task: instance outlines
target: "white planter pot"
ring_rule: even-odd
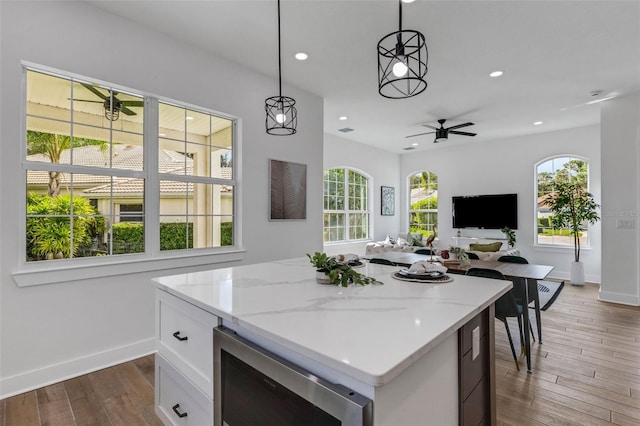
[[[585,281],[584,264],[581,262],[577,262],[573,261],[571,265],[571,270],[570,281],[572,285],[584,285]]]
[[[324,270],[316,270],[316,283],[326,285],[331,284],[330,279],[329,277]]]

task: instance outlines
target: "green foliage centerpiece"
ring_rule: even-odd
[[[384,284],[374,278],[366,276],[357,272],[346,263],[339,262],[336,258],[327,256],[324,252],[315,252],[313,256],[307,253],[307,257],[309,258],[312,265],[316,268],[319,273],[324,273],[328,279],[328,283],[331,284],[346,287],[350,284],[362,285],[373,284]]]

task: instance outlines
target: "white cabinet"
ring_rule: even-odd
[[[155,382],[156,386],[156,412],[166,424],[189,425],[212,424],[213,420],[213,329],[220,324],[216,316],[159,289],[156,292],[156,337],[157,345]]]
[[[164,423],[169,425],[192,426],[213,425],[213,401],[190,382],[182,375],[160,355],[156,355],[155,381],[156,389],[156,413]]]

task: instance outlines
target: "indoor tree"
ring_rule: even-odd
[[[586,229],[587,223],[594,224],[599,220],[599,216],[597,212],[599,205],[595,202],[592,194],[588,192],[580,182],[574,181],[556,181],[553,188],[551,195],[545,200],[545,204],[549,207],[552,213],[552,222],[554,229],[568,229],[573,238],[574,246],[574,261],[571,267],[571,284],[584,284],[584,267],[580,260],[580,234]]]

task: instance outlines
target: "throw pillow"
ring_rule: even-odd
[[[422,234],[418,233],[408,233],[407,236],[407,240],[410,246],[420,247],[424,247],[424,245],[422,242]]]
[[[490,252],[495,252],[499,251],[502,245],[502,242],[493,242],[495,243],[483,244],[476,243],[474,244],[470,244],[469,248],[471,250],[469,251]]]
[[[387,235],[385,240],[385,244],[389,244],[393,245],[396,244],[396,239],[394,237]]]
[[[401,237],[398,237],[396,243],[397,245],[404,246],[408,245],[408,241],[405,239]]]

